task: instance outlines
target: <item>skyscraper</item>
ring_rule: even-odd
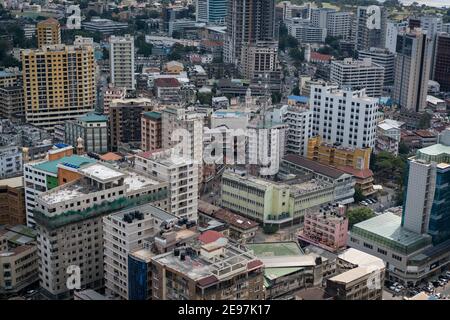
[[[229,0],[227,19],[227,33],[224,51],[224,56],[225,62],[238,64],[241,58],[241,50],[243,45],[260,41],[271,41],[275,39],[275,0]]]
[[[395,71],[393,99],[402,109],[412,112],[418,112],[423,111],[426,105],[426,99],[430,65],[431,59],[431,54],[430,39],[419,28],[412,30],[407,30],[397,36]]]
[[[113,35],[110,39],[110,63],[111,83],[116,87],[122,87],[131,90],[135,90],[135,79],[134,70],[135,66],[134,55],[134,38],[130,35],[126,35],[122,37]]]
[[[384,7],[380,7],[381,16],[379,17],[380,21],[380,28],[369,29],[368,25],[370,14],[368,14],[368,7],[364,7],[360,6],[357,10],[356,18],[356,50],[367,50],[373,47],[377,47],[384,48],[386,36],[386,18],[387,14]]]
[[[96,100],[96,84],[95,80],[96,72],[93,43],[92,38],[76,37],[73,45],[49,45],[39,49],[27,49],[22,51],[22,62],[24,98],[26,121],[31,124],[52,131],[57,124],[61,124],[66,120],[73,119],[94,109]]]
[[[220,25],[225,24],[225,20],[227,15],[228,4],[228,0],[197,0],[196,7],[196,18],[197,22],[203,22],[207,23],[220,24]]]
[[[61,43],[61,38],[60,25],[57,20],[53,18],[48,19],[37,23],[37,33],[38,47],[40,48],[45,45],[55,45]]]
[[[450,91],[450,33],[441,33],[437,35],[436,44],[436,50],[434,70],[434,80],[440,84],[441,91],[445,92]]]
[[[402,226],[406,229],[421,234],[427,233],[431,235],[434,245],[450,239],[450,190],[448,186],[450,179],[450,128],[447,128],[440,136],[437,144],[418,150],[416,156],[409,159],[408,166],[408,176],[406,184],[406,196],[404,204],[402,220]]]

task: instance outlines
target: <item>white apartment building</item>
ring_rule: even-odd
[[[312,127],[312,132],[313,136],[320,135],[325,143],[338,144],[343,147],[350,148],[373,148],[375,144],[377,119],[378,117],[378,99],[373,98],[366,96],[365,89],[359,90],[351,90],[347,89],[341,90],[336,85],[313,85],[311,89],[310,102],[313,114]]]
[[[374,64],[378,65],[384,68],[384,86],[388,87],[389,86],[393,86],[394,82],[394,74],[395,58],[395,54],[386,49],[377,48],[373,47],[367,50],[358,51],[358,58],[361,59],[370,58]]]
[[[173,134],[178,130],[184,130],[190,134],[190,144],[189,148],[190,152],[189,156],[200,165],[202,164],[203,148],[203,127],[205,115],[200,113],[189,111],[183,108],[176,108],[168,107],[162,110],[162,149],[168,149],[183,143],[183,139],[173,141]]]
[[[327,35],[327,31],[326,27],[320,27],[313,25],[311,21],[306,19],[298,18],[293,18],[285,20],[285,24],[288,30],[288,33],[297,39],[301,43],[323,43],[325,40]]]
[[[262,176],[272,176],[278,173],[283,155],[285,154],[286,138],[287,125],[281,122],[271,120],[256,118],[249,123],[247,127],[247,134],[248,138],[247,143],[247,163],[258,169],[258,173],[253,172]]]
[[[240,65],[242,74],[245,79],[252,79],[256,78],[258,74],[263,74],[267,72],[275,72],[279,70],[278,51],[278,41],[260,41],[251,44],[247,44],[242,47],[242,56]]]
[[[350,39],[354,32],[352,29],[354,18],[354,12],[347,12],[341,11],[343,12],[332,12],[328,13],[327,18],[327,22],[326,26],[327,30],[327,35],[335,37],[341,37],[344,39]]]
[[[15,146],[10,147],[0,147],[0,179],[3,179],[19,175],[22,173],[22,168],[23,160],[21,148]]]
[[[351,58],[346,58],[343,60],[335,60],[331,62],[331,66],[330,81],[336,83],[342,87],[340,88],[349,87],[354,90],[366,88],[366,94],[371,97],[381,97],[384,81],[384,68],[372,62],[371,58],[365,58],[362,60],[355,60]]]
[[[168,201],[169,206],[167,211],[179,218],[184,217],[196,221],[197,219],[198,197],[198,183],[199,175],[198,166],[190,159],[185,157],[181,157],[175,149],[171,148],[163,151],[151,153],[151,152],[138,153],[135,158],[135,169],[139,171],[163,181],[168,182],[169,196]]]
[[[401,138],[401,126],[405,123],[394,120],[388,119],[379,122],[377,126],[377,135],[375,152],[387,151],[395,155],[399,154],[398,153],[398,149]]]
[[[281,121],[288,126],[286,133],[286,138],[285,153],[301,155],[306,157],[307,153],[308,140],[311,136],[312,116],[312,112],[309,108],[298,106],[292,106],[284,105],[277,110],[277,113],[280,113]]]
[[[120,36],[113,36],[110,37],[110,63],[111,83],[116,87],[122,87],[130,90],[134,90],[136,84],[134,72],[135,72],[135,60],[134,37],[130,35]]]
[[[124,299],[128,299],[128,254],[143,247],[146,240],[159,234],[163,222],[168,225],[175,223],[178,219],[174,216],[161,209],[149,204],[139,206],[123,210],[103,217],[104,260],[104,273],[106,292],[108,296],[117,297]]]
[[[397,37],[399,33],[405,31],[408,26],[408,21],[400,22],[399,23],[391,21],[388,21],[386,25],[386,34],[385,47],[389,52],[394,53],[396,52]]]

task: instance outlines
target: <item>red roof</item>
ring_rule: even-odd
[[[250,261],[247,265],[247,269],[249,270],[257,268],[262,266],[263,264],[264,263],[260,260],[252,260],[254,261]]]
[[[356,178],[365,179],[373,176],[373,172],[369,169],[365,169],[361,170],[355,169],[353,167],[347,166],[340,166],[337,168],[343,171],[356,177]]]
[[[138,156],[146,159],[150,159],[153,154],[161,151],[163,149],[158,149],[151,151],[147,151],[136,154]]]
[[[225,236],[221,233],[213,230],[208,230],[200,235],[198,238],[198,240],[202,242],[204,244],[208,244],[216,241],[219,239],[224,237]]]
[[[157,78],[154,82],[155,86],[160,87],[179,87],[180,85],[179,81],[175,78]]]
[[[199,280],[198,279],[198,284],[203,287],[208,286],[217,282],[218,282],[218,278],[214,275],[209,275],[211,276],[208,276]]]
[[[315,61],[319,61],[328,62],[332,60],[333,56],[325,54],[322,54],[318,52],[311,52],[311,60]]]

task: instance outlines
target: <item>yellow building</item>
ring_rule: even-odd
[[[353,168],[357,170],[362,170],[369,169],[369,165],[371,152],[371,148],[362,149],[358,148],[353,149],[340,147],[336,145],[327,144],[323,142],[320,136],[315,136],[317,137],[310,138],[308,142],[307,158],[311,160],[320,162],[320,163],[337,167],[340,166],[344,166]]]
[[[45,46],[39,49],[27,49],[22,51],[22,62],[24,97],[26,121],[31,124],[52,131],[55,125],[63,123],[67,120],[74,119],[94,109],[96,100],[96,66],[94,58],[93,38],[85,38],[77,36],[73,45],[57,45]]]
[[[37,24],[37,33],[38,47],[41,48],[45,45],[55,45],[61,43],[61,38],[60,25],[57,20],[53,18],[49,18],[49,19],[42,21]]]
[[[164,66],[163,70],[165,73],[174,74],[180,74],[184,69],[184,65],[181,63],[177,61],[168,61]]]

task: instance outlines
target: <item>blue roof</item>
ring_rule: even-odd
[[[71,156],[67,156],[57,160],[49,161],[37,164],[33,166],[35,169],[47,172],[51,174],[57,174],[58,170],[58,164],[63,164],[70,167],[75,168],[79,168],[83,165],[96,162],[96,160],[94,159],[83,156],[73,155]]]
[[[288,95],[288,100],[295,100],[297,102],[303,103],[307,103],[309,100],[310,99],[306,96],[300,96],[294,95],[290,95],[289,97]]]
[[[68,144],[62,143],[58,143],[53,146],[58,147],[56,148],[61,149],[69,146]]]

